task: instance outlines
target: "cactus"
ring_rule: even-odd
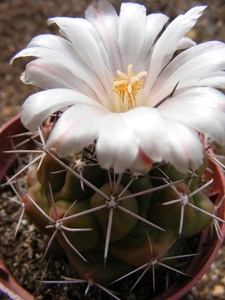
[[[66,255],[81,280],[90,284],[96,284],[103,287],[123,279],[143,269],[147,272],[153,272],[153,292],[155,292],[156,275],[169,270],[178,274],[187,275],[185,271],[176,267],[176,263],[178,259],[186,256],[190,257],[195,254],[181,254],[185,240],[196,235],[214,222],[223,221],[214,214],[215,208],[213,203],[204,191],[211,184],[212,180],[207,181],[204,176],[208,165],[208,154],[206,150],[204,163],[193,173],[180,173],[169,164],[154,164],[150,171],[146,173],[136,173],[127,169],[124,173],[116,174],[112,168],[105,170],[98,164],[94,143],[75,155],[60,159],[54,150],[45,150],[38,138],[31,137],[34,147],[39,148],[42,154],[35,158],[26,175],[26,190],[22,197],[26,214],[41,232],[50,236],[46,251],[50,250],[59,255]],[[141,273],[135,283],[134,288],[138,284],[143,275]],[[41,140],[44,139],[40,130]],[[116,295],[112,294],[114,298],[119,299]],[[107,292],[111,295],[111,292],[107,288]]]
[[[28,46],[14,57],[34,56],[38,58],[29,63],[21,78],[24,83],[38,85],[46,90],[30,96],[23,105],[21,113],[22,124],[36,135],[28,135],[34,147],[40,150],[40,156],[34,159],[34,164],[27,174],[27,189],[22,197],[26,214],[42,232],[49,235],[48,249],[67,256],[82,282],[87,281],[89,287],[95,284],[117,299],[105,286],[135,274],[136,278],[131,289],[137,286],[144,275],[150,272],[152,276],[152,291],[156,289],[156,276],[165,270],[185,275],[184,271],[176,268],[176,260],[187,255],[181,251],[186,239],[198,234],[211,224],[215,224],[218,232],[219,222],[225,222],[215,214],[216,209],[207,194],[207,188],[213,182],[204,177],[210,156],[206,145],[215,140],[225,145],[224,134],[225,125],[224,110],[225,96],[215,88],[223,88],[224,61],[221,57],[225,50],[224,43],[212,42],[197,45],[184,35],[191,29],[204,10],[204,6],[196,7],[173,21],[163,32],[162,28],[169,18],[162,14],[154,14],[147,18],[144,6],[137,4],[123,3],[120,17],[106,0],[100,0],[98,10],[91,6],[86,10],[85,19],[54,18],[49,21],[58,25],[64,38],[51,35],[35,37]],[[137,30],[131,30],[131,18],[137,23]],[[211,64],[204,64],[209,56],[214,59]],[[168,48],[164,46],[168,40]]]

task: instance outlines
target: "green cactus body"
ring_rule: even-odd
[[[103,258],[102,251],[94,250],[87,251],[83,253],[88,262],[86,262],[75,253],[74,251],[68,250],[66,253],[69,260],[71,264],[74,268],[80,277],[87,280],[90,279],[94,282],[101,284],[108,284],[113,281],[131,271],[134,268],[129,264],[124,262],[116,258],[109,254],[107,261],[107,264],[104,263]]]
[[[182,238],[185,238],[190,237],[201,232],[212,223],[213,218],[211,216],[207,215],[200,211],[196,210],[194,210],[194,214],[192,222],[182,231]],[[206,196],[204,192],[200,191],[195,195],[193,197],[193,204],[197,207],[209,213],[213,214],[215,209],[213,204],[211,200]]]
[[[175,186],[170,186],[164,189],[155,192],[153,197],[152,204],[149,211],[149,219],[154,223],[158,225],[163,227],[167,226],[174,227],[174,230],[177,226],[177,235],[181,216],[181,202],[177,202],[173,204],[167,205],[163,205],[173,200],[178,200],[180,197],[188,195],[190,192],[187,187],[187,185],[183,182],[179,183],[173,185]],[[183,228],[189,225],[188,224],[192,222],[194,213],[192,208],[190,206],[186,206],[184,210],[184,223]],[[192,197],[187,200],[191,203],[193,203]]]
[[[171,228],[166,228],[166,231],[162,231],[152,228],[149,226],[142,226],[134,230],[122,240],[116,243],[112,243],[110,251],[114,256],[135,267],[139,267],[147,263],[151,263],[152,259],[160,256],[160,258],[164,257],[168,251],[165,251],[169,246],[175,239],[175,236]]]
[[[91,213],[76,217],[76,213],[77,214],[90,208],[90,203],[89,199],[83,199],[77,201],[74,206],[72,202],[63,200],[57,201],[50,209],[49,216],[57,222],[59,219],[63,219],[65,216],[68,217],[72,216],[74,217],[62,221],[62,225],[68,228],[68,231],[64,229],[64,233],[69,240],[72,245],[79,251],[86,251],[95,247],[99,242],[101,238],[100,228],[97,221]],[[59,242],[64,249],[71,249],[70,245],[69,245],[60,231],[57,234],[57,238]],[[70,231],[70,229],[77,229],[77,231]],[[86,231],[81,230],[90,229]]]
[[[66,173],[63,167],[62,167],[50,156],[46,154],[43,159],[43,161],[41,165],[36,172],[38,181],[41,183],[44,188],[48,189],[50,183],[52,191],[56,191],[62,188],[63,185],[65,180]],[[66,162],[66,160],[63,161]]]
[[[130,171],[119,175],[110,170],[103,170],[96,164],[88,161],[82,162],[79,153],[78,158],[81,168],[76,168],[76,161],[72,157],[60,161],[56,156],[46,155],[38,171],[34,168],[28,173],[27,178],[28,187],[27,192],[23,197],[27,214],[42,232],[55,237],[52,248],[66,256],[80,277],[101,284],[107,284],[136,269],[149,264],[149,270],[153,265],[157,272],[161,272],[166,268],[156,262],[165,261],[166,265],[175,267],[177,259],[167,260],[168,256],[176,257],[181,251],[183,240],[200,232],[212,222],[213,218],[199,211],[194,207],[202,209],[210,213],[214,213],[214,206],[208,197],[201,191],[193,193],[198,188],[206,165],[206,161],[191,180],[189,174],[182,174],[169,165],[162,166],[162,170],[155,169],[148,174],[133,175]],[[169,184],[169,181],[180,181]]]
[[[137,219],[136,219],[125,212],[120,210],[116,208],[111,208],[114,210],[113,213],[112,229],[111,232],[110,241],[113,242],[120,240],[125,236],[133,229],[137,222]],[[109,209],[107,206],[106,208],[93,212],[98,222],[102,229],[103,233],[103,239],[106,234],[108,223],[109,213]],[[134,213],[138,214],[138,206],[137,201],[134,197],[130,197],[128,200],[122,201],[119,204],[128,210]],[[107,201],[101,197],[97,192],[91,197],[90,204],[92,208],[94,208],[106,203],[107,205]],[[111,187],[110,183],[107,183],[101,187],[100,190],[109,196],[112,194]],[[120,185],[118,188],[117,195],[114,195],[115,199],[124,189],[124,186]],[[123,195],[132,195],[127,189]]]
[[[137,193],[142,191],[149,190],[153,187],[150,179],[148,175],[144,175],[144,176],[139,178],[135,178],[129,186],[128,189],[132,194]],[[137,196],[136,199],[138,203],[139,209],[139,216],[144,217],[142,218],[147,218],[148,212],[151,202],[153,194],[152,192],[148,192],[150,193],[146,193],[143,195]],[[129,183],[131,179],[129,175],[125,173],[122,178],[121,180],[121,184],[125,186]]]
[[[49,234],[50,230],[45,228],[49,224],[49,220],[42,212],[42,210],[45,214],[49,215],[50,206],[49,203],[46,193],[46,191],[41,184],[37,181],[34,184],[28,188],[27,193],[23,195],[22,199],[25,206],[25,213],[39,229],[43,232]],[[41,212],[37,207],[37,206],[41,208]],[[33,202],[31,200],[32,198]]]
[[[82,186],[80,180],[73,175],[72,173],[68,172],[66,174],[65,183],[60,191],[58,191],[55,195],[55,200],[57,201],[63,199],[64,199],[68,201],[75,201],[76,199],[85,198],[92,195],[94,192],[91,188],[84,184],[82,188]],[[93,184],[97,187],[101,186],[102,181],[103,177],[103,171],[101,170],[99,166],[91,166],[93,167],[86,168],[82,171],[83,175],[84,178]]]
[[[183,179],[185,181],[189,181],[191,177],[192,178],[190,183],[189,185],[189,189],[192,190],[197,187],[198,187],[201,182],[202,177],[208,165],[208,157],[205,153],[203,161],[199,168],[193,172],[183,173],[176,169],[173,165],[169,164],[164,164],[158,168],[154,168],[150,171],[150,175],[152,178],[152,182],[154,186],[158,186],[164,184],[165,182],[162,178],[168,179],[174,181],[178,181]]]
[[[197,210],[199,208],[207,212],[212,214],[214,210],[214,206],[210,199],[206,196],[204,192],[199,192],[192,197],[187,197],[191,192],[187,188],[185,183],[181,182],[174,185],[175,189],[171,187],[161,190],[155,193],[153,199],[152,204],[150,208],[149,215],[149,219],[154,223],[162,227],[169,226],[173,229],[175,234],[179,235],[179,230],[181,219],[181,210],[183,204],[183,212],[182,231],[179,237],[185,238],[190,237],[200,232],[205,228],[212,222],[212,218],[206,214]],[[181,197],[181,201],[168,205],[163,205],[173,200],[179,199],[179,192],[182,196],[187,201],[187,205],[183,203]]]

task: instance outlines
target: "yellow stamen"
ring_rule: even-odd
[[[125,111],[133,108],[137,106],[137,96],[140,89],[143,85],[144,81],[143,77],[147,75],[147,71],[143,71],[135,75],[136,74],[132,72],[132,64],[129,64],[127,68],[127,73],[124,73],[118,70],[117,73],[120,77],[121,78],[115,78],[114,81],[114,87],[113,92],[115,92],[119,97],[121,102],[120,105],[121,108],[120,111]]]

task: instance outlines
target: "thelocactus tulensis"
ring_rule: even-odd
[[[26,176],[27,189],[22,198],[25,206],[25,212],[38,228],[50,236],[47,248],[67,256],[80,279],[90,286],[94,283],[116,299],[120,296],[112,294],[110,284],[136,274],[130,289],[137,287],[144,276],[150,273],[153,296],[156,289],[156,278],[163,270],[185,275],[185,271],[176,266],[177,259],[187,256],[181,251],[185,239],[191,238],[213,223],[220,239],[219,223],[224,221],[218,217],[213,203],[205,192],[212,180],[207,181],[204,175],[209,160],[213,160],[208,148],[215,141],[223,146],[225,142],[225,97],[221,91],[225,86],[225,43],[214,41],[197,44],[186,35],[203,13],[205,6],[197,6],[170,22],[164,13],[146,14],[145,6],[135,3],[122,3],[119,15],[107,0],[99,0],[97,8],[92,5],[85,11],[85,18],[54,17],[49,20],[49,24],[56,24],[60,30],[60,37],[50,34],[40,35],[32,39],[25,49],[19,52],[13,59],[24,57],[36,57],[26,67],[20,79],[26,84],[37,86],[44,90],[30,96],[22,106],[21,115],[22,123],[30,132],[29,136],[39,154],[33,161]]]

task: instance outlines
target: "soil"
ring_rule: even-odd
[[[92,1],[66,0],[0,0],[0,107],[0,125],[19,113],[21,105],[28,96],[38,89],[22,84],[19,79],[26,63],[26,59],[20,59],[10,66],[9,61],[18,51],[25,47],[32,37],[44,33],[55,33],[59,30],[55,27],[48,27],[46,22],[49,17],[56,16],[82,16],[85,9]],[[63,275],[69,277],[75,276],[73,270],[64,258],[53,258],[49,261],[49,256],[41,259],[46,247],[46,241],[29,221],[24,217],[15,240],[14,235],[18,219],[14,214],[21,208],[15,203],[6,201],[8,195],[3,195],[0,204],[0,250],[6,261],[7,266],[20,284],[33,293],[38,300],[57,299],[84,299],[83,293],[85,289],[84,285],[76,285],[76,289],[71,285],[48,285],[38,282],[42,275],[44,279],[51,279],[53,274],[58,276]],[[193,6],[207,4],[207,8],[194,29],[188,35],[199,43],[209,40],[220,40],[225,41],[225,2],[221,0],[188,0],[184,1],[174,0],[145,0],[137,2],[145,4],[149,13],[161,11],[173,18],[179,14],[185,12]],[[219,252],[217,259],[212,265],[210,269],[199,282],[183,299],[188,300],[200,299],[209,300],[224,299],[225,289],[225,245]],[[102,292],[93,287],[96,291],[92,294],[88,293],[86,299],[107,299]],[[118,10],[121,1],[113,0],[111,1]],[[6,295],[0,294],[0,299],[9,299]],[[48,261],[48,268],[43,272]],[[132,295],[129,299],[136,299]]]

